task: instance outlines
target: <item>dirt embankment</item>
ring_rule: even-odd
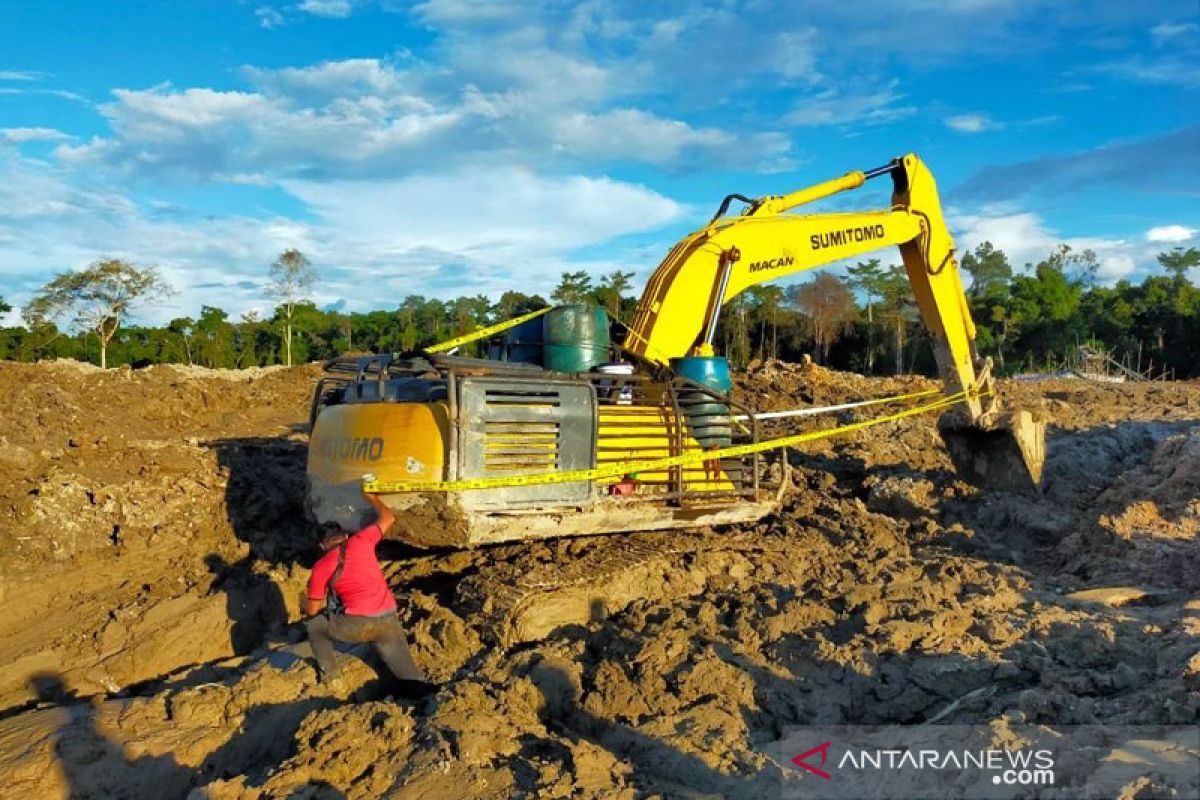
[[[32,796],[359,797],[762,797],[776,793],[784,770],[771,749],[787,726],[809,723],[1194,723],[1200,719],[1200,477],[1200,390],[1190,385],[1095,386],[1073,382],[1005,386],[1004,393],[1051,421],[1046,493],[1038,497],[979,491],[955,478],[931,418],[906,419],[789,453],[799,485],[782,511],[753,525],[723,529],[542,542],[466,552],[421,552],[387,547],[389,573],[419,661],[444,686],[420,705],[392,699],[370,660],[348,655],[349,698],[320,689],[288,613],[299,585],[302,532],[289,527],[302,490],[303,420],[312,373],[280,370],[241,381],[165,370],[99,376],[72,366],[48,365],[0,370],[0,379],[24,387],[26,415],[50,397],[41,431],[5,420],[4,505],[14,542],[4,569],[8,600],[47,587],[43,605],[0,633],[5,651],[31,660],[41,645],[54,660],[25,662],[26,685],[43,700],[27,706],[14,685],[0,727],[0,768],[16,791]],[[774,363],[738,382],[744,398],[761,409],[841,402],[925,388],[922,379],[874,380]],[[230,640],[235,610],[254,620],[243,656]],[[127,419],[93,404],[126,386]],[[835,422],[830,416],[774,424],[779,434]],[[204,654],[191,643],[215,638],[225,650]],[[72,446],[63,432],[68,419],[84,432]],[[286,612],[266,619],[272,596],[281,598]],[[154,392],[154,409],[138,413],[138,398]]]
[[[35,698],[29,676],[50,668],[61,671],[67,690],[87,695],[112,691],[217,658],[251,651],[269,630],[281,630],[297,607],[293,592],[296,538],[304,535],[300,499],[304,476],[295,467],[302,454],[312,370],[213,371],[176,366],[103,371],[85,364],[66,361],[41,365],[0,364],[0,390],[8,400],[0,426],[0,597],[7,607],[0,631],[8,666],[0,677],[0,709]]]

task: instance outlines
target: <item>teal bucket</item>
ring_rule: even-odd
[[[703,448],[728,447],[732,442],[732,422],[727,404],[719,402],[707,394],[681,381],[676,384],[676,392],[686,426],[693,437]],[[671,368],[678,376],[700,384],[722,394],[727,394],[733,386],[727,359],[719,356],[689,356],[670,360]]]
[[[601,307],[588,304],[576,304],[556,307],[543,317],[544,349],[544,367],[549,370],[570,373],[590,371],[598,365],[609,362],[610,337],[607,312]]]
[[[728,361],[724,356],[688,356],[670,359],[670,365],[673,371],[679,376],[701,384],[721,393],[728,393],[732,387],[732,381]]]

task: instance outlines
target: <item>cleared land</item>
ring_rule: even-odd
[[[508,797],[769,796],[780,780],[770,747],[791,724],[892,722],[1197,723],[1200,705],[1200,387],[1194,384],[1094,385],[1076,381],[1005,385],[1004,392],[1050,420],[1046,492],[1038,498],[978,491],[953,475],[931,416],[905,420],[787,453],[798,485],[781,512],[749,527],[518,544],[470,552],[423,552],[392,544],[382,552],[420,663],[444,685],[437,696],[417,706],[391,699],[371,664],[348,655],[351,698],[320,689],[296,620],[313,539],[303,520],[305,425],[315,368],[224,372],[175,367],[107,371],[64,363],[0,366],[0,390],[8,400],[0,425],[0,595],[7,612],[0,621],[0,769],[13,796],[254,797],[372,797],[402,790],[405,797]],[[739,379],[738,391],[763,411],[866,398],[932,385],[916,377],[888,381],[770,363]],[[832,417],[802,423],[829,427]]]

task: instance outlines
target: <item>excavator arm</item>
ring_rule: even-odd
[[[785,195],[753,199],[730,194],[708,225],[681,240],[652,275],[640,301],[625,347],[634,354],[659,365],[688,354],[711,355],[720,308],[747,288],[890,246],[898,247],[948,395],[966,392],[965,401],[943,419],[941,428],[955,462],[963,473],[993,485],[1014,486],[1038,485],[1044,460],[1043,429],[1027,412],[1004,414],[994,389],[990,359],[980,359],[974,347],[975,332],[933,175],[916,155],[908,154],[876,169],[856,172]],[[790,209],[863,186],[867,180],[889,174],[893,182],[892,208],[854,213],[790,214]],[[748,204],[737,217],[725,214],[734,199]]]

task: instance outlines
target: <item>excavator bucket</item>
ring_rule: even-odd
[[[994,424],[986,428],[967,424],[957,415],[945,415],[939,421],[939,431],[946,445],[957,472],[966,480],[986,488],[1035,493],[1040,490],[1045,454],[1045,424],[1027,411],[1014,411],[1000,416]]]

